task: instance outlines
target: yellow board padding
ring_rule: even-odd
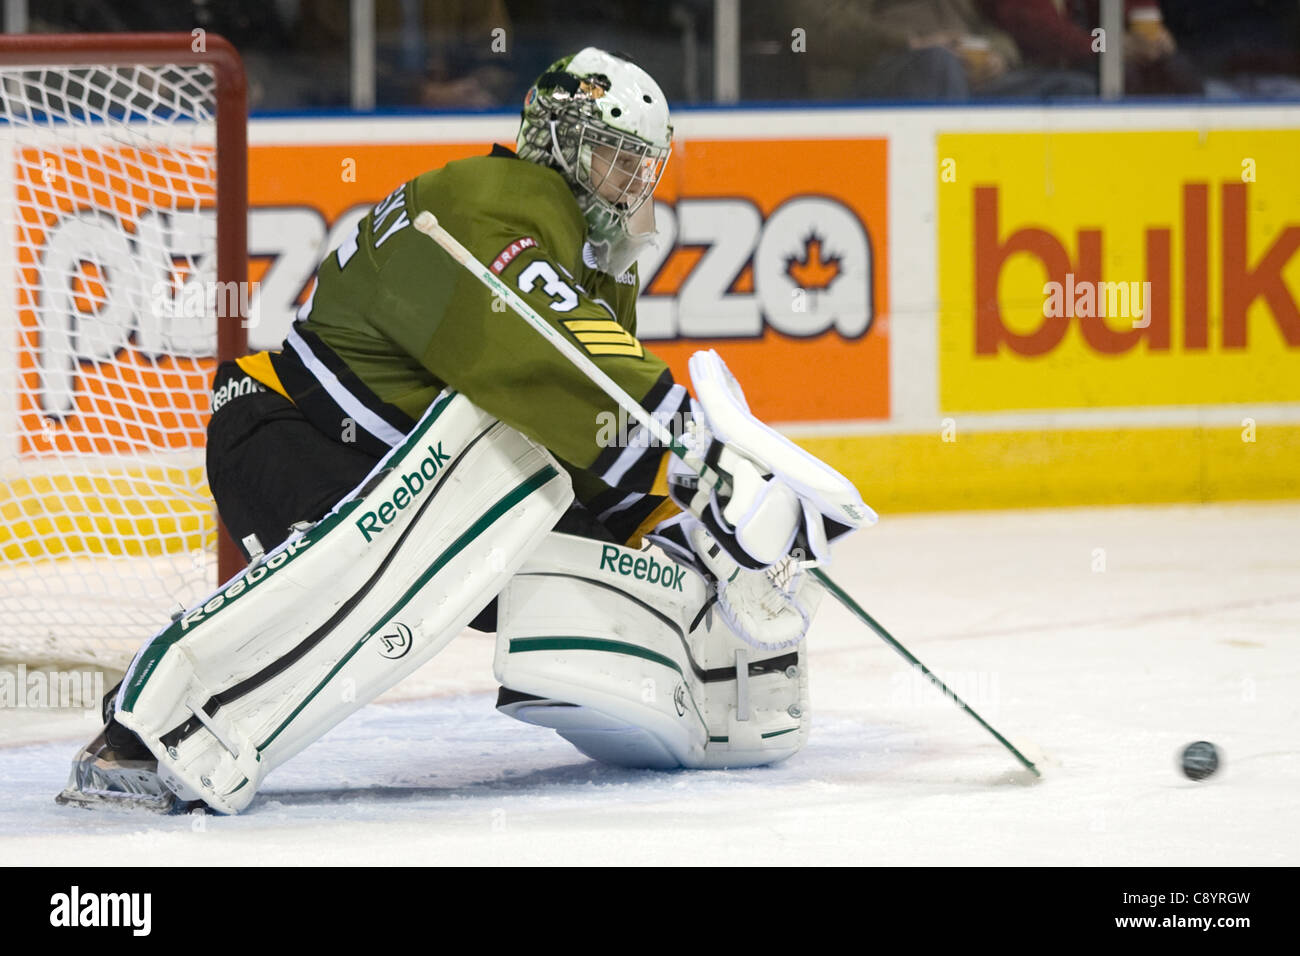
[[[944,441],[942,432],[803,437],[796,442],[839,470],[857,485],[867,503],[883,514],[924,511],[1300,498],[1300,424],[1255,425],[1252,436],[1237,426],[1184,426],[984,431],[961,431],[959,419],[952,441]],[[0,484],[0,556],[11,561],[28,557],[86,555],[152,556],[212,548],[217,524],[200,465],[192,468],[151,468],[92,476],[46,475],[15,479]]]
[[[49,474],[10,479],[0,484],[0,554],[6,561],[80,555],[149,556],[209,549],[216,543],[216,515],[201,467],[155,467],[90,475]]]
[[[856,484],[866,502],[882,514],[924,511],[1300,498],[1300,424],[1258,424],[1250,442],[1243,428],[1183,426],[961,432],[959,423],[953,441],[944,441],[939,429],[927,434],[888,434],[797,438],[797,443],[838,469]]]

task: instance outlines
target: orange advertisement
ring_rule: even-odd
[[[656,215],[664,247],[642,257],[638,333],[649,348],[669,362],[678,381],[689,381],[685,362],[696,349],[717,348],[741,382],[755,415],[776,422],[888,418],[887,145],[884,139],[794,141],[786,140],[678,142],[656,195]],[[250,280],[263,280],[269,329],[287,319],[291,304],[306,299],[315,262],[301,259],[302,248],[330,248],[340,217],[360,215],[402,182],[455,159],[486,153],[489,143],[427,145],[362,144],[261,146],[250,149],[251,251]]]
[[[215,325],[205,331],[201,317],[189,325],[167,323],[165,312],[150,306],[183,284],[196,259],[190,252],[212,244],[214,194],[209,149],[175,150],[109,146],[18,149],[14,156],[17,227],[14,243],[16,272],[18,454],[28,458],[59,453],[106,454],[142,449],[202,448],[215,346]]]

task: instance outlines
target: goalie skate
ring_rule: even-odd
[[[139,748],[143,753],[138,755],[129,749],[115,749],[107,740],[107,727],[74,759],[67,787],[55,798],[58,804],[94,809],[143,810],[161,814],[182,814],[203,806],[202,801],[183,801],[163,783],[157,772],[157,762],[142,744]]]

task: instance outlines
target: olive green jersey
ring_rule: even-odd
[[[445,386],[458,390],[486,411],[545,446],[570,467],[578,496],[620,537],[634,537],[650,517],[667,514],[660,471],[664,449],[644,440],[617,404],[484,285],[411,224],[421,210],[432,210],[445,228],[646,409],[670,423],[680,422],[688,400],[663,363],[635,339],[636,272],[616,277],[597,271],[585,245],[586,223],[565,181],[556,171],[524,161],[498,146],[491,155],[452,162],[406,183],[376,205],[351,236],[321,262],[311,299],[303,306],[282,350],[269,355],[275,383],[323,433],[382,455],[402,438]],[[250,362],[245,369],[266,380],[265,363]]]

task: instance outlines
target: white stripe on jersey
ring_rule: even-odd
[[[633,492],[629,494],[612,506],[608,508],[597,516],[597,520],[603,523],[607,522],[610,517],[617,513],[625,510],[645,498],[645,494]]]
[[[628,444],[607,470],[598,477],[612,487],[617,487],[622,480],[639,459],[651,451],[662,453],[663,449],[655,444],[645,432],[644,428],[640,424],[628,435]],[[659,404],[651,413],[651,417],[667,425],[669,416],[682,406],[686,393],[685,388],[679,384],[674,384],[667,392]]]
[[[285,342],[292,347],[305,366],[326,390],[330,396],[348,416],[368,432],[389,446],[394,447],[404,441],[405,435],[367,407],[339,381],[335,375],[316,357],[305,340],[297,333],[296,329],[291,328]]]

